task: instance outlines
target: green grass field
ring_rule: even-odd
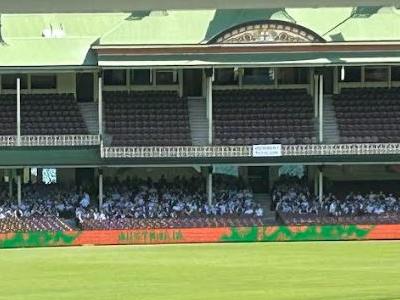
[[[23,300],[48,299],[108,299],[206,299],[238,299],[242,300],[253,299],[364,299],[400,299],[400,242],[310,242],[306,243],[254,243],[147,246],[85,247],[20,249],[0,250],[0,299],[19,299]]]

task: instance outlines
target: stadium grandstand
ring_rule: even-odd
[[[394,6],[319,7],[210,9],[206,1],[203,10],[164,9],[127,12],[61,13],[56,10],[52,13],[12,14],[4,6],[0,19],[0,233],[47,231],[56,232],[145,229],[248,227],[311,225],[367,225],[400,224],[400,10]]]

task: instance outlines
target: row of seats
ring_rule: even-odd
[[[400,215],[397,213],[387,213],[379,215],[370,214],[355,216],[334,216],[317,214],[309,213],[304,214],[288,213],[284,213],[280,212],[279,215],[282,222],[286,225],[332,225],[339,224],[337,225],[356,224],[363,225],[386,224],[399,224],[400,220]]]
[[[88,131],[76,101],[73,94],[34,94],[30,95],[21,95],[21,134],[26,135],[53,135],[76,134],[87,134]],[[0,135],[16,135],[16,106],[15,95],[0,95]]]
[[[104,92],[105,110],[106,132],[112,135],[112,144],[115,146],[156,146],[163,145],[176,146],[191,145],[191,141],[187,100],[179,97],[176,92],[164,91],[158,92]]]
[[[137,219],[129,218],[119,219],[103,220],[85,219],[82,225],[84,230],[125,229],[139,229],[162,228],[195,228],[204,227],[208,228],[225,227],[244,227],[263,226],[262,218],[252,217],[187,217],[189,218],[151,219]]]
[[[14,217],[7,217],[3,219],[0,219],[0,233],[7,233],[39,231],[69,231],[73,229],[70,226],[60,219],[54,216],[46,216],[32,215],[34,216],[18,218]]]
[[[214,130],[214,143],[231,145],[240,144],[283,143],[281,144],[312,143],[315,141],[315,132],[313,122],[313,103],[310,97],[305,90],[239,90],[231,91],[214,91],[213,98]]]
[[[376,143],[380,142],[385,143],[400,142],[400,128],[399,124],[400,116],[400,88],[365,88],[361,89],[343,89],[340,94],[333,96],[333,102],[340,135],[341,142],[346,143]]]
[[[316,137],[301,137],[297,138],[293,137],[276,138],[260,137],[250,138],[242,137],[237,138],[214,138],[214,145],[246,145],[269,144],[281,144],[285,145],[300,144],[316,144],[317,142]]]

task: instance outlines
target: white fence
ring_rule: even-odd
[[[100,145],[100,135],[27,135],[22,137],[21,135],[20,146],[87,146]]]
[[[185,158],[218,157],[248,157],[252,155],[252,148],[249,146],[181,146],[177,147],[169,146],[164,147],[102,147],[102,157],[109,158]]]
[[[217,157],[225,158],[246,157],[253,157],[253,150],[252,146],[185,146],[173,147],[169,146],[163,147],[159,147],[102,147],[101,151],[102,157],[107,158],[194,158]],[[373,144],[330,144],[326,145],[322,144],[302,145],[282,145],[282,156],[309,156],[344,155],[361,155],[384,154],[400,154],[400,143],[375,143]]]
[[[15,146],[17,141],[17,137],[15,136],[0,136],[0,147],[4,147]]]

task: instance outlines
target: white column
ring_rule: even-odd
[[[8,170],[9,180],[9,198],[10,200],[13,196],[13,177],[12,170]]]
[[[318,118],[318,114],[319,108],[318,110],[319,104],[319,95],[318,91],[319,87],[319,77],[318,75],[314,75],[313,86],[314,105],[314,118],[316,119]]]
[[[22,190],[21,192],[22,181],[21,170],[16,170],[18,171],[17,178],[17,197],[18,205],[21,205],[22,201]]]
[[[101,210],[103,202],[103,175],[102,170],[99,170],[99,210]]]
[[[212,178],[213,180],[212,170],[212,166],[208,167],[207,184],[207,192],[208,204],[211,205],[213,201],[213,185]]]
[[[21,115],[20,108],[21,104],[20,102],[21,98],[20,89],[20,79],[18,76],[17,81],[17,146],[20,146],[21,144]]]
[[[102,85],[103,79],[102,81],[102,76],[99,76],[98,81],[98,119],[99,135],[102,135],[103,133],[103,100],[102,89]]]
[[[212,101],[212,76],[208,76],[206,77],[207,87],[206,101],[207,103],[207,109],[208,129],[208,141],[209,145],[211,145],[213,140],[213,120]]]
[[[321,170],[320,169],[318,173],[319,175],[318,181],[319,183],[319,196],[318,194],[319,198],[319,201],[322,201],[323,193],[323,171]]]
[[[319,118],[319,142],[322,143],[323,141],[323,106],[324,108],[323,97],[324,94],[323,89],[323,75],[320,75],[319,78]]]

